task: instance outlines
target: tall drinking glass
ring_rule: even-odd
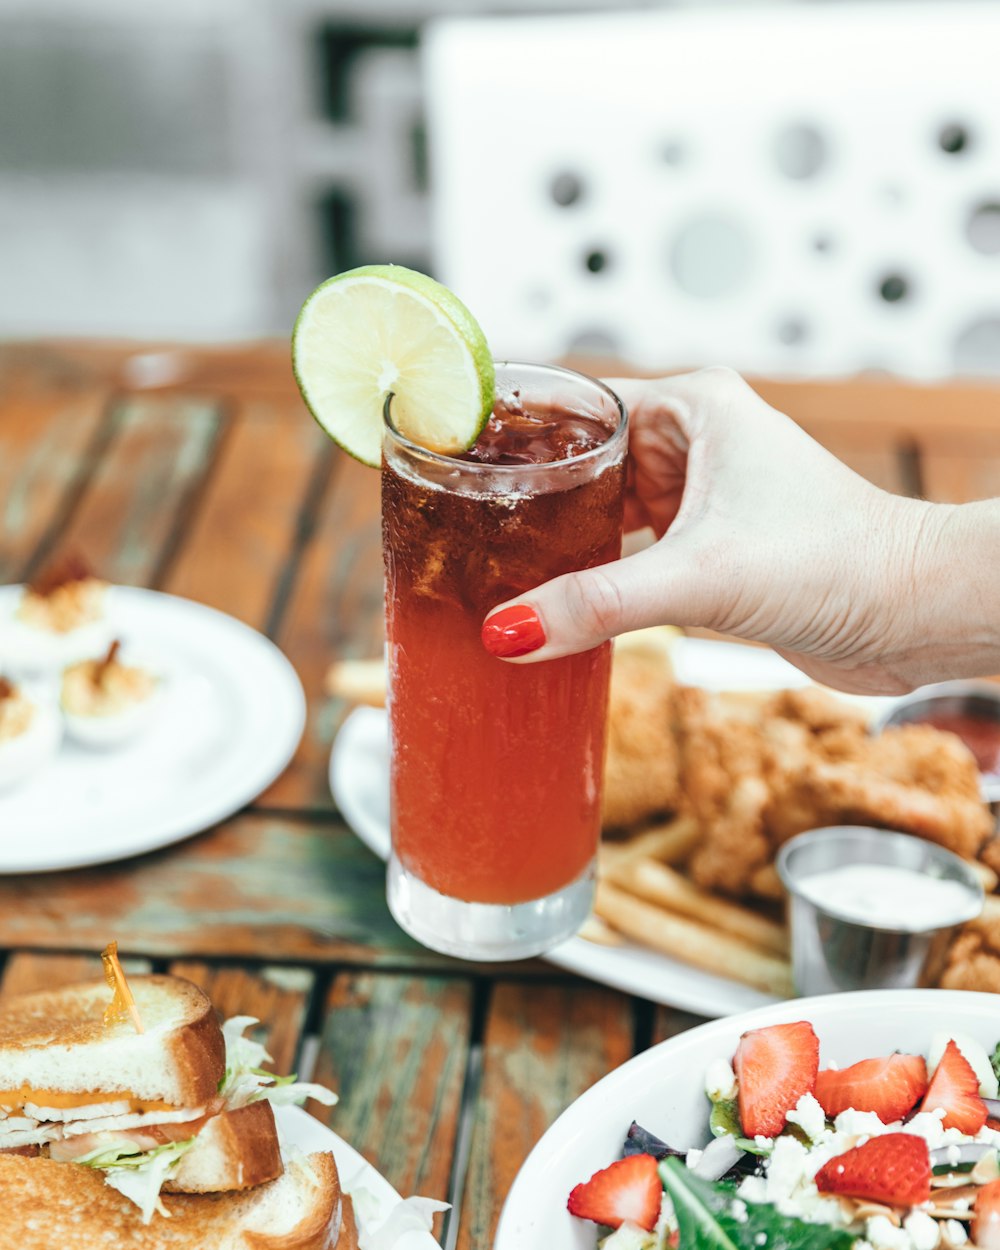
[[[395,431],[388,399],[383,447],[382,500],[391,737],[391,852],[387,882],[388,904],[400,925],[432,949],[476,960],[512,959],[540,953],[574,933],[590,912],[598,837],[611,645],[527,666],[507,663],[485,652],[479,633],[488,610],[557,575],[609,562],[620,556],[628,421],[621,401],[604,384],[564,369],[508,362],[496,366],[496,401],[492,418],[474,448],[458,458],[421,450]]]

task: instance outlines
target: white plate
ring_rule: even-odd
[[[637,946],[604,947],[575,937],[549,952],[546,958],[557,966],[630,993],[707,1016],[723,1016],[777,1001],[772,996]],[[341,814],[362,841],[383,859],[387,859],[390,845],[388,790],[389,745],[387,716],[381,709],[359,708],[346,719],[334,744],[330,762],[330,787]],[[707,640],[679,638],[672,656],[678,681],[712,690],[761,690],[800,687],[812,684],[803,673],[769,650]],[[883,701],[864,700],[874,708]]]
[[[333,1153],[342,1187],[347,1194],[364,1187],[375,1201],[374,1220],[381,1223],[402,1199],[393,1187],[352,1147],[331,1130],[299,1107],[275,1107],[275,1117],[282,1138],[305,1153],[328,1151]],[[439,1243],[428,1233],[410,1232],[400,1239],[399,1250],[440,1250]]]
[[[1000,1009],[996,995],[933,990],[905,990],[850,993],[796,1000],[700,1026],[667,1041],[625,1063],[588,1090],[557,1119],[528,1156],[509,1193],[501,1215],[493,1250],[520,1250],[528,1246],[544,1246],[546,1250],[593,1250],[597,1243],[595,1225],[570,1217],[564,1205],[572,1188],[620,1156],[623,1140],[633,1119],[671,1145],[684,1149],[708,1142],[708,1106],[703,1083],[706,1066],[713,1058],[731,1059],[743,1031],[773,1023],[810,1020],[820,1039],[821,1065],[844,1065],[897,1049],[926,1054],[933,1033],[945,1028],[970,1034],[992,1051],[1000,1037]]]
[[[67,739],[50,763],[15,788],[0,793],[0,873],[49,871],[117,860],[176,842],[227,818],[261,793],[284,769],[299,743],[305,722],[305,701],[300,681],[288,660],[268,639],[236,619],[192,601],[147,590],[115,586],[108,597],[115,636],[156,659],[166,676],[164,695],[155,720],[134,743],[112,750],[87,749]],[[0,587],[0,660],[2,664],[3,629],[17,605],[21,587]],[[55,679],[24,684],[33,695],[57,700]]]

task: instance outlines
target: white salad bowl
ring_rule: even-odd
[[[810,1020],[819,1038],[821,1067],[846,1066],[859,1060],[899,1050],[926,1055],[934,1034],[948,1029],[976,1038],[991,1054],[1000,1039],[1000,995],[928,989],[855,992],[792,1000],[701,1025],[643,1052],[606,1076],[574,1102],[545,1133],[521,1168],[504,1205],[493,1250],[526,1250],[529,1246],[551,1250],[594,1250],[599,1235],[596,1225],[569,1215],[565,1203],[572,1188],[621,1156],[622,1144],[633,1119],[673,1148],[703,1147],[711,1138],[708,1126],[709,1104],[703,1088],[706,1068],[715,1059],[731,1060],[741,1035],[747,1030],[777,1023]]]

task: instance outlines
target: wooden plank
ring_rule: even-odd
[[[252,1016],[261,1022],[251,1035],[267,1047],[273,1061],[271,1066],[278,1074],[288,1074],[295,1070],[315,977],[310,970],[299,967],[263,967],[256,972],[233,966],[215,967],[199,961],[174,961],[169,967],[170,974],[191,980],[206,992],[223,1020],[233,1016]]]
[[[308,722],[301,746],[289,768],[260,799],[260,805],[327,811],[334,809],[326,777],[332,740],[347,708],[324,694],[323,683],[327,668],[335,659],[372,657],[381,654],[383,635],[383,583],[381,553],[379,475],[346,456],[339,456],[319,517],[315,534],[305,551],[300,574],[276,638],[302,677],[308,700]]]
[[[233,417],[232,426],[222,443],[193,522],[162,586],[164,590],[205,603],[235,616],[258,629],[266,628],[283,572],[294,551],[308,485],[320,457],[331,446],[316,424],[302,415],[300,403],[258,400],[240,404]]]
[[[584,984],[537,986],[501,982],[495,986],[486,1024],[482,1084],[475,1115],[468,1174],[459,1212],[458,1250],[476,1250],[493,1244],[494,1232],[504,1198],[528,1153],[556,1117],[590,1085],[632,1055],[632,1018],[629,1000],[620,993]],[[565,1202],[565,1195],[553,1195],[553,1202]]]
[[[51,340],[0,344],[0,387],[22,385],[70,388],[98,383],[135,392],[196,392],[200,394],[284,397],[299,397],[291,367],[291,356],[288,339],[274,339],[261,342],[205,347],[174,343],[101,340]]]
[[[973,431],[948,427],[938,430],[921,432],[918,437],[923,467],[923,483],[926,496],[937,501],[959,503],[982,499],[1000,497],[1000,412],[998,412],[995,426],[992,430]]]
[[[67,551],[79,551],[100,574],[116,584],[143,585],[154,581],[174,536],[176,526],[183,523],[194,494],[209,465],[222,420],[218,405],[197,398],[144,398],[119,402],[112,411],[113,437],[80,502],[46,559]]]
[[[328,1122],[372,1163],[404,1196],[415,1193],[447,1201],[470,1039],[473,994],[470,980],[363,973],[338,975],[328,997],[315,1079],[338,1091],[340,1102],[332,1109],[310,1104],[310,1110]]]
[[[397,927],[385,903],[384,866],[354,835],[335,823],[320,824],[287,817],[246,814],[179,846],[117,864],[75,871],[0,879],[0,948],[27,947],[99,951],[113,935],[123,949],[161,957],[237,956],[273,961],[338,961],[369,966],[463,967],[445,957],[427,952]]]
[[[58,391],[5,392],[0,403],[0,583],[21,580],[34,552],[52,524],[65,512],[93,469],[92,456],[98,449],[108,391],[91,388],[68,394]]]
[[[1000,421],[1000,383],[958,382],[936,385],[908,383],[898,378],[859,378],[813,381],[778,381],[750,378],[751,384],[770,404],[805,424],[815,421],[837,423],[847,420],[879,423],[911,436],[925,430],[962,428],[988,430],[995,429]]]
[[[43,954],[31,952],[16,952],[9,957],[0,980],[0,998],[40,990],[56,989],[79,982],[104,979],[100,954]],[[151,968],[150,962],[142,958],[123,958],[121,962],[126,972],[132,974],[148,973]]]
[[[803,418],[799,422],[807,432],[850,468],[884,490],[896,493],[910,493],[910,482],[907,475],[908,460],[912,455],[911,441],[905,434],[894,427],[877,422],[861,422],[852,419],[832,421],[828,419]]]
[[[674,1008],[661,1005],[657,1005],[654,1009],[652,1035],[650,1044],[654,1045],[678,1035],[690,1029],[706,1022],[705,1018]]]

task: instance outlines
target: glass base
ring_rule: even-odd
[[[508,905],[467,902],[441,894],[408,871],[392,853],[387,867],[387,898],[390,910],[401,927],[424,946],[442,953],[473,961],[501,961],[538,956],[576,933],[590,914],[593,899],[595,871],[594,860],[574,882],[554,894],[524,903]]]

